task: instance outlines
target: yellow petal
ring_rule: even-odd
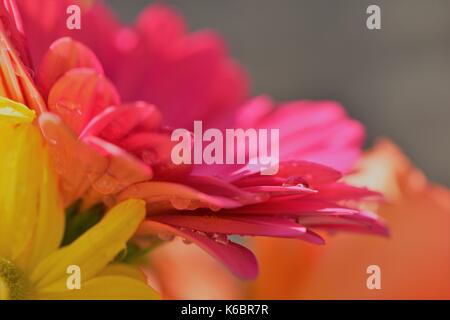
[[[22,104],[0,97],[0,152],[1,156],[0,161],[0,255],[13,260],[25,271],[39,259],[53,251],[58,247],[64,230],[64,215],[55,179],[50,170],[47,151],[43,144],[40,133],[31,123],[35,117],[35,113]]]
[[[1,125],[0,130],[0,155],[1,153],[0,165],[0,256],[13,260],[20,254],[31,237],[37,216],[36,207],[38,204],[38,199],[40,172],[34,169],[41,167],[38,163],[41,159],[35,154],[39,152],[36,146],[36,137],[30,127],[25,127],[5,128]],[[30,162],[34,156],[36,161]]]
[[[112,264],[107,266],[99,275],[100,276],[111,276],[115,275],[120,276],[126,276],[141,281],[146,281],[146,277],[144,273],[138,268],[134,266],[121,263],[115,263],[117,264]]]
[[[67,289],[59,292],[57,291],[41,292],[37,294],[37,299],[52,300],[105,300],[150,300],[159,299],[158,294],[149,286],[145,282],[137,280],[133,278],[122,276],[99,276],[88,281],[78,289],[71,290]]]
[[[27,272],[33,269],[41,259],[57,249],[61,242],[64,232],[65,219],[63,206],[55,176],[50,168],[50,164],[47,152],[43,161],[42,176],[39,197],[38,215],[32,238],[26,248],[20,256],[16,259],[16,263],[20,266],[23,271]]]
[[[31,279],[35,286],[38,290],[49,286],[64,289],[68,274],[66,272],[67,268],[72,265],[80,267],[82,283],[96,276],[121,250],[125,248],[126,243],[136,230],[138,226],[145,216],[145,202],[141,200],[134,200],[132,199],[121,203],[109,211],[103,219],[95,226],[89,230],[73,243],[51,254],[38,265],[32,274]]]
[[[4,124],[13,124],[26,123],[30,123],[34,120],[35,116],[35,112],[30,109],[24,105],[13,101],[3,97],[0,97],[0,122]]]
[[[23,122],[31,122],[33,116],[26,107],[17,103],[0,98],[0,109],[2,113],[0,117],[0,234],[0,256],[13,261],[26,247],[33,235],[36,222],[38,218],[38,211],[40,200],[41,185],[43,174],[45,151],[39,131],[32,124]]]

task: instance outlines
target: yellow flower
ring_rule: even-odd
[[[146,283],[139,271],[133,267],[120,264],[109,264],[122,249],[133,234],[145,215],[145,203],[140,200],[128,200],[111,209],[100,222],[68,246],[59,248],[64,230],[64,213],[55,178],[50,170],[47,152],[37,127],[32,124],[35,117],[34,111],[19,103],[0,97],[0,295],[0,300],[5,299],[148,299],[157,298],[157,294]],[[74,288],[68,284],[70,266],[76,266],[80,272],[80,289]]]

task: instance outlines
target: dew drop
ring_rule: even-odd
[[[173,207],[178,210],[184,210],[188,209],[192,202],[191,200],[177,197],[174,197],[170,199],[170,202]]]
[[[119,189],[118,181],[114,178],[109,175],[105,174],[94,183],[93,186],[97,191],[103,194],[110,194],[115,192]]]
[[[221,208],[221,207],[216,205],[210,204],[208,206],[211,211],[216,212],[220,210]]]
[[[292,177],[287,178],[285,182],[281,185],[284,187],[291,187],[295,186],[300,187],[309,188],[309,184],[301,177],[296,176],[292,176]]]
[[[185,238],[185,239],[182,240],[184,244],[188,245],[193,243],[192,242],[192,241],[189,240]]]
[[[169,241],[173,240],[175,236],[172,234],[165,232],[161,232],[157,234],[160,240],[161,239],[163,241]]]
[[[214,241],[220,244],[224,245],[228,244],[229,241],[227,236],[222,234],[212,234],[211,237]]]

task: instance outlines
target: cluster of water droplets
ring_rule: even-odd
[[[224,234],[216,233],[209,233],[202,231],[184,228],[182,226],[181,228],[177,228],[182,232],[190,232],[194,233],[198,236],[202,237],[206,237],[218,243],[223,245],[227,245],[230,241],[228,238],[228,235]],[[173,241],[176,237],[176,235],[172,233],[168,232],[159,232],[157,235],[160,240],[165,241]],[[181,238],[183,243],[188,245],[192,243],[192,241],[191,240],[186,238],[180,237]]]
[[[214,204],[209,201],[205,199],[204,201],[196,199],[190,199],[177,196],[174,196],[168,199],[170,203],[175,209],[180,210],[194,210],[205,207],[215,212],[219,211],[222,208],[218,205]]]

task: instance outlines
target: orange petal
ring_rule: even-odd
[[[100,139],[91,136],[83,141],[78,140],[57,115],[45,112],[39,119],[42,132],[49,143],[52,163],[55,170],[60,177],[60,182],[66,205],[83,196],[89,191],[90,202],[92,194],[90,188],[94,189],[97,197],[117,193],[129,185],[151,179],[152,175],[151,169],[118,148]]]
[[[88,190],[92,181],[98,179],[106,169],[108,165],[107,159],[103,157],[96,151],[79,141],[73,133],[67,128],[59,117],[50,113],[44,113],[39,119],[39,123],[44,136],[48,142],[51,162],[54,169],[60,178],[60,185],[64,198],[66,206],[67,205],[79,198]]]
[[[160,290],[165,298],[172,299],[243,299],[242,283],[233,275],[217,260],[196,245],[187,245],[179,239],[176,239],[171,242],[159,247],[150,253],[147,266],[145,270],[147,274],[153,276],[160,287]]]
[[[153,177],[153,173],[150,167],[147,166],[139,160],[118,147],[99,138],[90,136],[82,141],[97,150],[101,154],[108,159],[108,166],[101,176],[92,181],[92,187],[101,194],[106,195],[114,194],[121,191],[127,187],[136,183],[143,182],[149,180]]]
[[[92,69],[99,74],[103,74],[103,69],[101,64],[94,53],[83,44],[68,37],[64,37],[56,41],[50,46],[41,63],[39,70],[39,83],[41,86],[44,93],[47,94],[52,86],[59,78],[72,69],[79,68],[88,68]]]
[[[77,68],[69,71],[56,82],[50,91],[48,99],[48,105],[49,109],[59,115],[66,124],[78,134],[80,133],[89,120],[109,106],[120,104],[120,99],[117,91],[113,84],[105,77],[92,69],[82,68]]]

